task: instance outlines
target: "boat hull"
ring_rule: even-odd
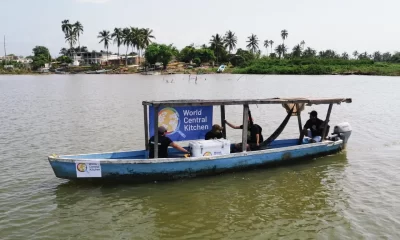
[[[107,154],[82,155],[59,157],[50,156],[49,161],[56,176],[60,178],[69,179],[77,179],[81,180],[86,179],[122,179],[137,182],[161,181],[220,174],[222,173],[233,172],[280,164],[323,156],[329,155],[343,150],[343,141],[339,140],[335,142],[330,141],[326,142],[300,145],[270,149],[259,151],[235,153],[229,155],[208,157],[155,159],[141,159],[135,158],[146,152],[144,151],[136,151],[137,156],[133,156],[131,160],[126,157],[134,152],[115,153]],[[92,162],[102,167],[96,177],[78,177],[77,163]],[[104,159],[98,159],[103,155]]]

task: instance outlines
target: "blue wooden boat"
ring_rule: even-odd
[[[52,155],[47,158],[56,176],[65,179],[121,179],[140,182],[158,181],[219,174],[295,161],[333,154],[343,150],[351,134],[351,129],[349,123],[341,123],[336,125],[332,134],[327,134],[329,126],[325,126],[323,133],[323,141],[314,143],[305,143],[300,114],[306,105],[323,104],[329,105],[328,111],[325,120],[328,124],[333,104],[351,103],[351,98],[310,99],[300,98],[271,98],[269,99],[243,100],[191,100],[143,102],[145,134],[144,139],[146,148],[142,150],[122,152],[117,152],[69,155]],[[149,126],[149,109],[152,108],[154,121],[153,125],[154,133],[159,125],[160,112],[163,107],[202,106],[221,106],[221,123],[223,127],[223,135],[226,139],[225,122],[225,105],[243,105],[243,125],[242,136],[243,148],[241,152],[236,152],[224,155],[187,157],[182,153],[170,147],[168,158],[158,158],[158,138],[156,133],[154,140],[154,158],[149,159],[149,149],[148,144],[150,131]],[[261,151],[246,151],[247,135],[247,126],[250,112],[249,104],[281,104],[286,110],[288,115],[274,133],[262,143]],[[297,116],[300,133],[299,138],[291,139],[276,140],[291,116]]]

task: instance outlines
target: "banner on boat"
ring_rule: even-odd
[[[102,177],[101,172],[101,167],[100,162],[94,161],[86,161],[82,162],[75,162],[76,166],[76,168],[77,178],[81,178],[98,177]]]
[[[204,139],[206,133],[211,130],[212,126],[213,116],[213,106],[192,106],[190,107],[168,107],[160,108],[158,116],[159,126],[164,126],[167,130],[167,136],[173,141],[184,141],[189,140]],[[154,109],[151,105],[149,108],[149,131],[150,137],[154,135]]]

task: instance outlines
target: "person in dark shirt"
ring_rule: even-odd
[[[251,124],[250,118],[248,122],[247,142],[247,150],[255,151],[260,149],[260,144],[264,141],[262,133],[262,129],[259,125],[255,124]],[[229,126],[234,129],[243,129],[243,125],[237,126],[234,125],[225,120],[225,123]],[[242,143],[236,144],[236,149],[240,151],[242,148]]]
[[[223,129],[220,125],[216,124],[212,126],[212,130],[206,133],[205,138],[205,140],[215,139],[219,139],[223,138],[222,129]]]
[[[166,127],[160,126],[158,129],[158,158],[168,158],[168,147],[170,146],[185,153],[189,154],[189,152],[188,151],[172,141],[169,137],[165,136],[167,131]],[[149,140],[149,158],[154,158],[154,136],[152,136]]]
[[[318,115],[316,111],[312,111],[311,113],[310,111],[310,118],[306,123],[304,126],[303,130],[304,134],[310,138],[311,138],[310,142],[320,142],[322,139],[323,130],[325,125],[325,122],[317,117]]]

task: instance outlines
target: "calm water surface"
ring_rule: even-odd
[[[322,76],[277,76],[199,75],[197,84],[186,75],[162,76],[116,75],[87,75],[54,76],[0,76],[0,159],[1,163],[0,184],[0,239],[257,239],[400,239],[400,125],[397,120],[400,115],[400,78],[390,77]],[[173,182],[135,185],[131,184],[81,184],[56,178],[46,158],[51,153],[66,154],[125,150],[144,148],[141,101],[190,98],[257,98],[294,96],[309,97],[353,97],[353,103],[333,107],[331,126],[344,120],[351,123],[353,131],[347,150],[340,154],[289,166]],[[274,131],[286,115],[282,106],[251,106],[255,121],[262,126],[265,137]],[[297,119],[293,118],[280,137],[298,137]],[[240,123],[241,108],[228,106],[227,119],[234,123]],[[323,119],[327,106],[314,106],[303,113],[304,121],[310,109],[317,109]],[[228,129],[228,136],[233,141],[240,141],[240,131]],[[214,117],[219,122],[219,114],[217,110]]]

